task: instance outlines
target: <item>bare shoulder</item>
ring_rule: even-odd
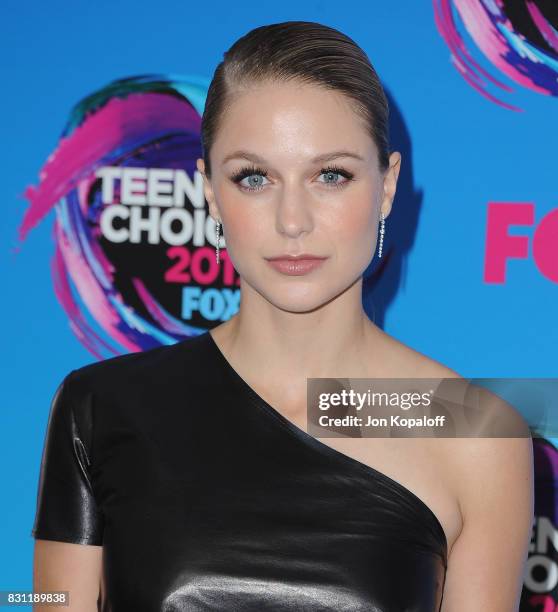
[[[459,373],[447,365],[421,352],[402,342],[396,338],[380,330],[387,348],[385,352],[386,362],[386,366],[394,374],[392,376],[426,378],[463,378]]]
[[[444,495],[439,498],[455,502],[458,513],[448,514],[447,524],[451,526],[458,523],[460,528],[450,535],[451,544],[441,612],[459,609],[488,609],[499,612],[518,608],[534,515],[534,471],[533,446],[527,423],[514,407],[492,392],[472,386],[466,383],[470,396],[474,396],[483,418],[479,422],[483,430],[472,436],[425,440],[431,458],[436,459],[435,474],[443,484]],[[453,369],[389,337],[387,341],[389,346],[390,366],[395,376],[447,378],[466,379]]]

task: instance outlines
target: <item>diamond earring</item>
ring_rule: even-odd
[[[385,231],[385,217],[383,212],[381,212],[380,216],[381,220],[380,227],[380,238],[378,250],[378,257],[381,258],[382,256],[382,252],[383,242]]]
[[[216,263],[219,264],[220,260],[220,244],[219,246],[220,240],[220,229],[221,225],[220,221],[217,221],[216,224],[215,228],[216,232]]]

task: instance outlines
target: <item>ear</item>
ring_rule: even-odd
[[[383,194],[381,206],[381,210],[387,218],[390,213],[396,191],[398,177],[399,175],[401,163],[401,154],[395,151],[390,154],[389,161],[389,166],[383,176]]]
[[[213,219],[217,221],[221,221],[219,212],[215,202],[214,192],[210,181],[207,177],[205,173],[205,164],[203,158],[198,158],[196,162],[196,166],[203,178],[204,192],[204,196],[208,204],[210,214]]]

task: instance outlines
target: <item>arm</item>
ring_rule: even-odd
[[[441,612],[476,612],[483,609],[492,612],[518,612],[523,579],[534,515],[534,474],[532,438],[483,438],[455,440],[455,472],[458,476],[458,495],[463,518],[463,528],[451,551],[448,565]]]
[[[101,575],[102,546],[88,546],[65,542],[36,539],[34,551],[33,582],[33,592],[58,591],[69,591],[69,606],[39,605],[33,605],[33,612],[50,612],[57,610],[87,612],[98,612],[97,601],[100,593]]]
[[[100,594],[104,521],[102,513],[97,506],[90,474],[92,455],[93,412],[89,394],[78,395],[72,385],[72,371],[58,387],[52,399],[43,449],[38,486],[36,514],[31,534],[35,539],[33,570],[33,588],[35,592],[56,591],[69,591],[69,606],[36,605],[32,608],[36,612],[48,612],[54,610],[71,610],[87,612],[97,610],[97,601]]]

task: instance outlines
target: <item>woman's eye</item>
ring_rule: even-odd
[[[336,187],[340,187],[343,186],[351,180],[353,175],[345,171],[338,169],[323,169],[320,174],[321,175],[325,176],[325,180],[320,182]],[[344,180],[340,180],[340,176],[344,178]]]
[[[264,175],[256,173],[244,177],[239,183],[242,188],[247,189],[251,191],[255,191],[261,189],[265,183],[264,184],[264,180],[267,180]]]
[[[231,180],[240,187],[241,190],[248,191],[257,191],[264,187],[264,180],[267,176],[267,170],[254,166],[247,166],[242,168],[232,175]]]

